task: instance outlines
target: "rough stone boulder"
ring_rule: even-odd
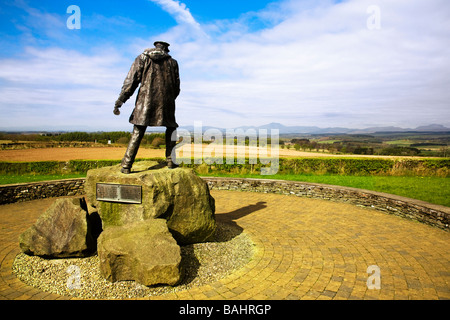
[[[86,195],[88,203],[97,209],[105,229],[111,226],[119,226],[140,221],[159,218],[165,219],[170,230],[177,241],[181,244],[189,244],[207,241],[214,233],[216,228],[214,199],[210,194],[207,183],[197,176],[192,169],[180,168],[175,169],[161,168],[155,161],[142,161],[134,164],[132,173],[127,175],[120,172],[120,165],[90,170],[87,175],[85,186]],[[98,201],[96,195],[96,183],[142,186],[142,204],[128,204],[106,201]]]
[[[70,199],[58,199],[37,219],[36,223],[18,237],[21,250],[26,254],[52,258],[82,257],[95,252],[95,239],[91,233],[91,225],[84,198]]]
[[[121,281],[129,281],[133,280],[143,285],[149,286],[159,284],[175,285],[182,279],[181,260],[181,250],[169,231],[167,226],[167,222],[163,219],[150,219],[143,222],[138,222],[116,227],[110,227],[103,231],[98,240],[98,254],[100,262],[100,270],[103,277],[107,280],[112,282]]]

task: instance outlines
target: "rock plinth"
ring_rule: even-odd
[[[109,281],[135,281],[143,285],[150,286],[160,284],[175,285],[181,281],[183,274],[181,263],[181,245],[205,242],[212,238],[216,230],[215,209],[215,200],[210,194],[208,184],[194,173],[192,169],[179,168],[173,169],[163,168],[155,161],[144,161],[135,163],[132,174],[122,174],[120,165],[91,170],[87,174],[85,189],[87,204],[84,199],[57,199],[45,213],[41,215],[35,225],[20,236],[20,247],[24,253],[53,258],[81,257],[97,251],[100,263],[100,272]]]
[[[207,183],[195,174],[192,169],[179,168],[175,169],[159,168],[158,163],[153,161],[143,161],[134,163],[132,174],[124,174],[120,172],[120,165],[92,170],[88,172],[85,185],[86,196],[88,203],[97,209],[102,220],[103,228],[106,229],[111,226],[120,226],[141,221],[160,218],[166,220],[169,229],[179,244],[189,244],[207,241],[214,233],[216,228],[214,199],[210,194]],[[105,201],[97,201],[97,183],[138,186],[142,186],[142,203],[138,204],[120,203]]]
[[[181,250],[172,236],[168,229],[166,220],[162,219],[149,219],[149,220],[118,226],[110,227],[103,231],[98,240],[98,254],[100,262],[100,270],[105,279],[111,282],[133,280],[143,285],[149,286],[159,284],[175,285],[182,279],[182,271],[180,267],[181,261]]]
[[[43,257],[54,258],[82,257],[90,254],[95,251],[95,240],[91,233],[91,225],[84,198],[69,199],[57,199],[38,219],[35,224],[20,235],[19,240],[20,248],[24,253]]]

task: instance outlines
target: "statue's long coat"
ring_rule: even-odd
[[[178,127],[175,117],[175,101],[180,92],[180,84],[178,63],[171,56],[159,49],[148,49],[142,54],[136,58],[124,82],[119,99],[125,103],[132,96],[140,84],[140,88],[137,97],[135,107],[130,118],[130,123],[142,126],[153,126]]]

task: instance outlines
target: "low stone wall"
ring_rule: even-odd
[[[227,190],[253,192],[272,193],[312,198],[347,203],[371,208],[424,223],[445,230],[449,231],[450,208],[421,201],[383,193],[346,187],[291,181],[279,180],[202,177],[208,184],[211,190]],[[5,204],[47,198],[66,196],[84,195],[84,185],[85,179],[75,179],[0,186],[0,204]]]
[[[85,178],[80,179],[72,179],[42,182],[21,184],[5,185],[0,186],[0,205],[19,202],[48,198],[52,198],[66,196],[84,195],[84,186]]]

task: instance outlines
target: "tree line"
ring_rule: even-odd
[[[13,142],[24,141],[29,142],[33,141],[42,142],[88,142],[106,144],[110,143],[127,144],[131,138],[131,133],[122,131],[112,132],[84,132],[79,131],[75,132],[53,133],[44,133],[40,134],[36,133],[29,134],[21,133],[0,133],[0,140],[13,141]],[[141,144],[148,145],[153,145],[158,146],[165,143],[165,133],[151,133],[145,135]]]
[[[361,155],[376,155],[399,156],[428,156],[447,157],[450,153],[445,145],[438,151],[428,151],[425,155],[424,151],[417,148],[413,145],[408,147],[404,146],[389,145],[381,143],[369,143],[342,141],[338,141],[331,143],[319,143],[315,141],[311,141],[308,139],[292,139],[289,144],[281,143],[281,148],[293,148],[298,151],[302,150],[305,151],[315,151],[319,152],[320,150],[332,153],[337,153]]]

